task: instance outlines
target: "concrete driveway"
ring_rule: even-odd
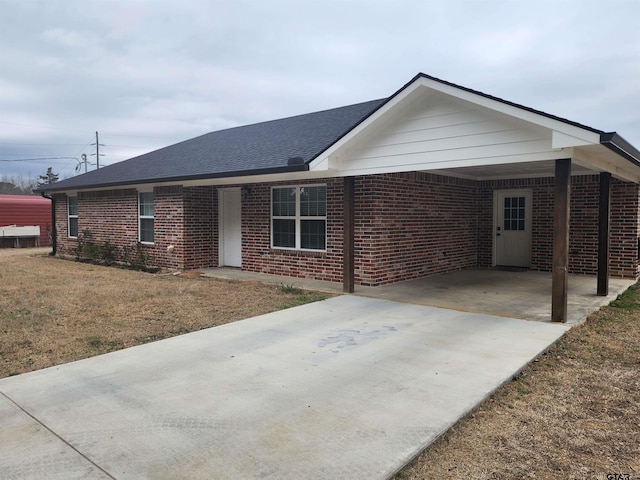
[[[496,317],[354,296],[343,296],[81,361],[0,380],[0,477],[4,479],[46,478],[51,479],[361,479],[387,479],[460,418],[563,334],[567,326]]]

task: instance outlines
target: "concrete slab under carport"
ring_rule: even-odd
[[[358,295],[395,301],[519,319],[551,322],[551,287],[552,279],[550,273],[526,270],[515,271],[491,269],[463,269],[443,274],[376,287],[356,285],[354,295]],[[609,281],[609,296],[596,296],[597,280],[595,276],[579,275],[569,275],[568,324],[581,323],[592,312],[609,303],[636,282],[636,280],[611,277]],[[342,292],[342,284],[301,278],[263,274],[226,268],[203,269],[204,276],[243,281],[258,281],[338,294]]]
[[[377,287],[356,287],[356,294],[378,298],[506,317],[519,319],[551,322],[551,273],[530,270],[515,271],[488,269],[465,269],[425,278]],[[595,276],[579,275],[569,275],[568,314],[567,323],[572,324],[579,323],[585,320],[589,314],[614,300],[637,281],[632,279],[609,278],[609,294],[605,296],[596,296],[597,280]]]
[[[231,479],[387,479],[447,429],[567,331],[565,325],[530,322],[356,296],[339,297],[31,373],[0,380],[0,446],[0,471],[6,479],[42,478],[43,471],[49,479],[87,478],[144,479],[182,478]]]

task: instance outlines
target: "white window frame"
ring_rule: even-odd
[[[68,229],[68,234],[69,238],[78,238],[79,233],[78,212],[78,199],[77,195],[67,195],[67,207],[68,223],[67,222]],[[72,215],[70,212],[70,199],[75,198],[76,215]],[[76,219],[76,235],[72,235],[71,228],[71,219]]]
[[[138,238],[140,243],[148,245],[153,245],[155,242],[155,195],[153,191],[138,191],[138,206],[137,204],[138,212]],[[140,214],[141,198],[143,194],[149,194],[153,195],[153,201],[154,215],[144,215]],[[154,241],[147,241],[142,239],[142,220],[147,220],[149,219],[153,220],[153,224],[154,226],[153,231],[153,235]]]
[[[327,207],[326,203],[327,199],[325,198],[325,216],[301,216],[301,197],[300,192],[302,188],[319,187],[323,187],[327,188],[326,184],[318,183],[320,184],[288,185],[279,185],[271,187],[270,203],[269,207],[270,209],[271,225],[270,246],[274,249],[289,250],[293,251],[326,252],[327,246]],[[325,232],[324,249],[301,248],[302,238],[302,232],[301,225],[303,220],[323,220],[325,223]],[[295,216],[277,216],[273,215],[273,191],[276,189],[291,189],[295,189]],[[286,247],[274,245],[274,220],[295,220],[295,247]]]

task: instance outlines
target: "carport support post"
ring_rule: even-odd
[[[554,217],[552,275],[552,322],[567,322],[568,275],[569,243],[570,184],[571,164],[571,159],[556,160],[555,168]]]
[[[354,177],[344,177],[343,184],[344,195],[343,214],[343,235],[343,293],[353,293],[355,281],[354,268],[354,222],[355,200],[355,186]]]
[[[599,183],[599,216],[598,239],[598,258],[597,281],[597,296],[607,296],[609,285],[609,244],[610,222],[610,206],[611,184],[611,174],[607,172],[601,172]]]

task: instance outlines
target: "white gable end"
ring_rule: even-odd
[[[422,170],[442,170],[533,162],[542,162],[571,157],[574,147],[599,145],[599,133],[516,106],[427,78],[419,77],[399,92],[385,105],[359,126],[317,158],[310,166],[311,171],[332,171],[338,175],[357,175]]]
[[[428,169],[455,168],[459,167],[536,161],[567,157],[567,153],[552,147],[553,134],[549,129],[435,92],[425,92],[421,96],[405,99],[411,104],[388,112],[387,118],[371,125],[358,136],[335,151],[328,163],[340,171],[348,174],[379,173]]]

